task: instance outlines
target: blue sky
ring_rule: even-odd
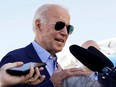
[[[116,0],[0,0],[0,42],[0,58],[1,58],[8,52],[14,49],[20,48],[25,46],[31,42],[33,41],[34,35],[33,31],[32,30],[32,23],[33,15],[36,9],[40,6],[45,3],[56,3],[64,5],[68,8],[71,15],[71,23],[74,27],[75,29],[73,33],[69,36],[68,43],[72,44],[76,43],[77,44],[81,44],[87,40],[90,39],[92,39],[96,41],[100,41],[102,40],[111,38],[116,37],[116,8]]]

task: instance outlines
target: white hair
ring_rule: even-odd
[[[45,14],[45,13],[48,9],[48,5],[44,5],[42,6],[36,10],[33,20],[33,30],[37,29],[35,27],[35,21],[38,19],[42,20],[40,21],[42,22],[46,21]]]
[[[36,28],[35,25],[35,21],[39,19],[41,20],[41,23],[43,23],[47,21],[50,15],[48,13],[49,10],[47,9],[53,8],[51,7],[56,6],[62,8],[63,8],[68,11],[67,8],[64,7],[57,4],[46,4],[44,5],[43,5],[36,10],[33,20],[33,30],[37,29]]]

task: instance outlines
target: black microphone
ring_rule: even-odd
[[[69,47],[70,51],[74,57],[75,57],[83,64],[91,70],[94,71],[102,72],[102,69],[106,67],[113,67],[113,63],[104,55],[104,56],[100,54],[102,54],[98,49],[97,51],[94,47],[92,49],[94,49],[96,50],[91,50],[91,49],[92,48],[87,49],[81,47],[77,45],[72,45]],[[106,58],[108,59],[105,59]]]
[[[102,60],[106,63],[107,67],[111,68],[115,66],[114,65],[110,59],[106,57],[103,53],[94,47],[93,46],[89,46],[88,49],[89,50],[92,52],[96,53],[101,59],[102,57]]]

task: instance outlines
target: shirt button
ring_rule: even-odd
[[[105,76],[102,76],[102,79],[105,79]]]

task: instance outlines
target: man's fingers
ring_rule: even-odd
[[[45,75],[42,75],[40,78],[35,81],[31,83],[33,85],[38,84],[44,81],[45,77]]]
[[[34,73],[34,69],[32,65],[31,64],[29,74],[26,75],[25,79],[28,79],[32,77]]]
[[[41,71],[45,69],[42,67],[39,68],[40,72]]]
[[[20,66],[23,65],[23,62],[15,62],[16,64],[16,66]]]
[[[35,69],[35,76],[34,74],[32,82],[37,80],[41,75],[40,76],[40,72],[37,66]]]
[[[62,71],[62,67],[58,64],[58,67],[56,71]]]

